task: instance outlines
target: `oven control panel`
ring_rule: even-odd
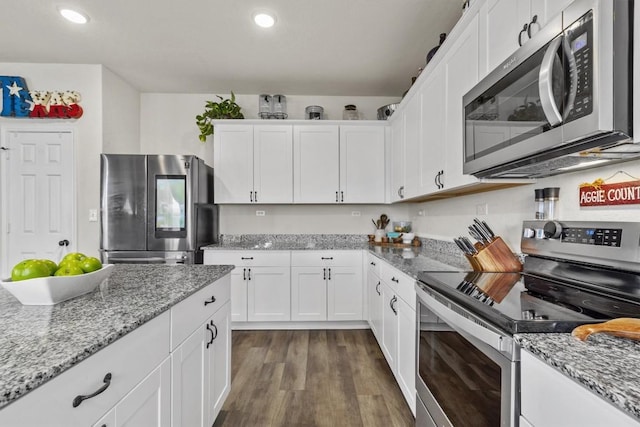
[[[562,242],[602,246],[609,246],[620,247],[622,239],[622,228],[571,228],[563,228],[562,233]]]

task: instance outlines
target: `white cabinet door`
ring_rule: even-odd
[[[172,427],[188,426],[205,427],[205,400],[204,395],[206,379],[204,373],[204,367],[206,358],[205,341],[210,339],[210,331],[203,325],[195,331],[177,348],[171,353],[173,391],[172,400]]]
[[[362,267],[361,262],[356,266],[344,267],[332,267],[328,268],[327,283],[327,319],[331,321],[363,320],[363,298]]]
[[[340,202],[347,203],[385,203],[385,128],[378,126],[351,126],[345,125],[340,127]]]
[[[251,203],[253,196],[253,125],[216,125],[214,136],[214,198],[216,203]]]
[[[390,198],[391,202],[395,202],[404,198],[405,184],[405,168],[404,163],[405,143],[403,137],[403,132],[405,125],[404,121],[405,119],[403,111],[394,113],[396,116],[391,123],[391,175]]]
[[[205,362],[204,366],[205,388],[204,394],[206,426],[212,426],[223,405],[224,402],[230,391],[231,381],[231,345],[230,322],[230,305],[228,302],[216,312],[209,321],[208,324],[211,331],[211,338],[205,345]],[[186,424],[185,427],[189,426],[194,424]]]
[[[464,138],[464,118],[462,100],[464,94],[470,90],[479,80],[479,74],[478,63],[479,59],[478,42],[478,17],[476,16],[469,22],[464,31],[455,41],[448,51],[445,59],[443,72],[446,76],[446,122],[443,147],[445,152],[445,160],[444,175],[441,180],[445,189],[459,187],[474,183],[478,181],[474,176],[463,174]]]
[[[431,72],[420,91],[421,99],[421,127],[422,131],[418,146],[419,160],[418,169],[418,195],[430,194],[440,190],[442,177],[444,170],[444,150],[452,142],[445,140],[445,106],[447,102],[445,83],[445,70],[441,61]]]
[[[398,331],[397,298],[395,294],[387,284],[383,282],[380,287],[382,300],[382,342],[381,349],[394,375],[397,369],[397,347],[398,339],[397,335]]]
[[[116,419],[116,426],[121,427],[171,427],[171,369],[170,360],[168,357],[163,363],[150,374],[119,402],[115,407]]]
[[[527,42],[528,37],[526,33],[526,29],[522,32],[524,25],[530,22],[530,0],[488,0],[480,13],[482,21],[481,27],[486,37],[486,59],[487,73],[494,69],[519,47],[518,36],[523,43]]]
[[[416,403],[416,390],[415,386],[416,366],[416,311],[400,298],[394,306],[396,306],[398,313],[398,336],[397,359],[397,373],[396,377],[401,390],[415,417]]]
[[[382,336],[383,332],[382,317],[383,304],[382,289],[382,284],[380,279],[374,276],[370,276],[367,281],[367,285],[369,297],[369,315],[371,328],[380,346],[382,346]]]
[[[334,203],[339,202],[339,141],[338,126],[315,126],[302,125],[294,127],[294,203]]]
[[[298,321],[322,321],[327,320],[327,267],[291,267],[291,320]]]
[[[259,203],[293,203],[293,147],[292,126],[288,125],[273,126],[269,125],[255,125],[254,130],[254,160],[253,164],[254,202]]]
[[[411,198],[419,195],[418,181],[419,175],[419,151],[422,135],[421,123],[422,109],[421,93],[417,91],[407,103],[404,112],[404,127],[403,131],[404,141],[404,157],[403,161],[404,169],[404,198]]]
[[[247,269],[248,299],[248,321],[287,321],[291,319],[290,300],[291,296],[290,287],[290,267],[252,267]]]
[[[549,23],[553,18],[561,13],[563,9],[570,4],[574,0],[531,0],[530,7],[530,17],[529,26],[531,26],[530,32],[532,37],[543,27]],[[569,23],[564,23],[564,25],[571,24]],[[535,22],[532,22],[535,16]]]
[[[116,426],[116,424],[115,409],[113,409],[108,412],[99,420],[91,427],[112,427]]]
[[[236,267],[231,273],[231,287],[230,291],[231,299],[231,317],[234,322],[247,322],[247,292],[246,267]]]

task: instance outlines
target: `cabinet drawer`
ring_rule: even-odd
[[[348,266],[361,265],[362,261],[362,251],[353,250],[337,251],[308,251],[292,251],[291,256],[291,265],[300,267],[311,266]]]
[[[381,267],[380,278],[396,292],[398,296],[402,298],[409,306],[415,310],[416,299],[415,288],[415,279],[414,279],[395,268],[385,262],[382,262]]]
[[[215,251],[209,250],[204,252],[204,264],[228,264],[238,266],[290,266],[290,251]]]
[[[28,427],[34,426],[67,427],[73,419],[73,425],[91,426],[139,383],[169,355],[169,337],[170,313],[167,311],[128,334],[6,407],[0,410],[0,425]],[[111,380],[109,386],[97,396],[84,400],[75,409],[72,404],[77,395],[90,395],[105,385],[104,379],[107,373],[111,373]]]
[[[230,276],[228,275],[207,286],[171,308],[171,350],[173,350],[189,336],[195,329],[199,327],[221,307],[230,299]]]
[[[383,262],[377,257],[369,253],[367,253],[367,259],[366,257],[367,267],[367,273],[371,278],[371,275],[375,276],[379,278],[380,276],[380,267]]]

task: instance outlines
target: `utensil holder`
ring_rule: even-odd
[[[472,266],[476,271],[495,272],[520,272],[522,269],[522,265],[518,259],[511,251],[501,237],[496,237],[492,242],[485,246],[478,243],[475,246],[478,251],[477,254],[467,256]]]

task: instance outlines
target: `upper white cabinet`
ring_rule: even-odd
[[[404,116],[402,133],[402,142],[398,143],[403,146],[404,187],[402,192],[403,198],[412,198],[419,195],[419,187],[418,183],[419,171],[419,154],[422,132],[421,128],[422,122],[422,93],[418,92],[413,95],[406,103],[406,107],[403,112]]]
[[[446,112],[444,107],[447,103],[446,90],[446,74],[442,72],[443,62],[436,64],[436,69],[429,74],[424,82],[420,91],[421,109],[421,123],[418,130],[420,133],[418,155],[418,194],[428,194],[440,190],[443,171],[444,155],[445,148],[453,141],[445,141]]]
[[[481,70],[483,75],[491,71],[501,63],[521,45],[525,43],[539,31],[548,21],[563,10],[573,0],[487,0],[480,10],[480,33],[486,36],[486,47],[485,56],[482,60],[484,65]]]
[[[334,203],[339,202],[339,173],[340,169],[339,162],[340,157],[339,136],[339,129],[337,125],[313,125],[305,126],[294,126],[294,199],[296,203]]]
[[[404,111],[399,111],[394,114],[390,120],[391,132],[391,182],[390,201],[394,202],[402,200],[405,196],[405,146],[403,134],[405,123],[405,115]]]
[[[294,203],[385,203],[385,131],[383,126],[349,125],[296,125],[294,129]]]
[[[214,195],[216,203],[291,203],[293,200],[292,125],[255,125],[221,124],[216,126],[214,137]]]

